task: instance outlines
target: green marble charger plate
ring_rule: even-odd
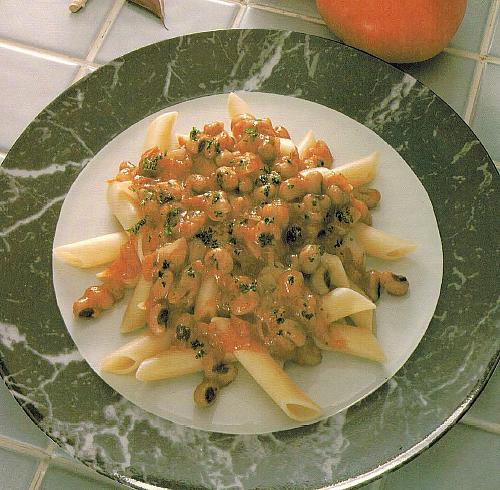
[[[0,244],[3,279],[0,285],[0,356],[2,377],[17,400],[40,428],[75,457],[102,473],[136,488],[353,488],[405,463],[436,440],[459,419],[479,393],[499,360],[497,258],[499,176],[486,151],[462,119],[430,90],[410,76],[366,54],[336,42],[299,33],[264,30],[228,30],[184,36],[142,48],[112,62],[72,86],[45,109],[20,136],[0,168]],[[229,435],[186,428],[146,412],[117,394],[90,369],[73,344],[57,307],[52,284],[52,243],[61,206],[68,190],[82,169],[106,144],[137,121],[174,104],[199,97],[248,88],[255,91],[294,96],[332,108],[367,126],[397,150],[421,181],[432,201],[442,240],[444,266],[440,297],[433,317],[420,344],[405,365],[379,389],[345,411],[310,426],[264,435]]]

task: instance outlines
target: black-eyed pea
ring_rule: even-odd
[[[204,380],[197,386],[194,392],[193,398],[196,405],[201,408],[205,408],[212,405],[216,400],[219,387],[214,380]]]
[[[293,359],[297,364],[305,366],[314,366],[320,364],[322,360],[322,354],[320,349],[314,344],[313,340],[308,337],[305,344],[301,347],[299,347],[295,350]]]
[[[312,274],[319,267],[321,260],[320,261],[321,254],[319,245],[308,244],[302,248],[299,254],[299,267],[301,271],[307,274]]]
[[[388,271],[385,271],[380,274],[380,283],[382,286],[389,294],[397,296],[401,296],[406,294],[409,288],[409,283],[406,277],[401,275],[398,275]]]

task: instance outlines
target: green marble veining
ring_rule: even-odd
[[[448,106],[415,79],[359,51],[328,40],[296,33],[260,30],[211,32],[181,37],[146,47],[113,61],[68,89],[34,120],[12,148],[0,169],[0,334],[0,365],[5,381],[25,409],[47,433],[78,458],[102,472],[139,487],[141,481],[169,488],[318,488],[351,480],[353,486],[367,480],[379,465],[396,466],[433,431],[442,432],[459,407],[475,396],[498,358],[498,294],[497,290],[499,178],[489,157],[472,132]],[[404,367],[380,389],[343,413],[312,426],[264,436],[237,436],[211,433],[185,428],[151,415],[122,398],[89,369],[71,341],[56,306],[51,277],[51,246],[60,208],[68,189],[80,171],[104,145],[133,123],[172,104],[202,96],[226,92],[237,88],[297,96],[339,110],[374,130],[400,153],[423,183],[433,203],[443,243],[444,267],[440,301],[425,337]]]

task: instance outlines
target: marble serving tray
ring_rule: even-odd
[[[232,30],[189,35],[151,45],[113,61],[68,89],[39,115],[16,142],[0,170],[0,254],[2,277],[0,284],[0,359],[3,378],[32,419],[52,438],[79,459],[99,471],[137,488],[352,488],[404,463],[437,439],[462,415],[485,384],[499,358],[498,328],[495,320],[497,264],[494,246],[498,236],[498,176],[484,148],[459,116],[433,93],[410,76],[366,54],[332,41],[297,33],[262,30]],[[299,97],[341,112],[375,132],[406,161],[425,188],[433,205],[442,241],[443,277],[438,305],[422,341],[403,367],[374,393],[348,409],[314,425],[265,435],[229,435],[187,428],[148,413],[117,394],[94,373],[81,356],[69,336],[56,303],[52,282],[51,250],[62,201],[79,173],[107,143],[131,126],[151,114],[187,100],[236,90],[256,91]]]

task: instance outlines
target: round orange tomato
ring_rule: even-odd
[[[390,62],[413,62],[422,61],[432,57],[442,51],[457,30],[464,16],[467,0],[316,0],[317,8],[328,26],[338,37],[348,44],[363,50]]]

